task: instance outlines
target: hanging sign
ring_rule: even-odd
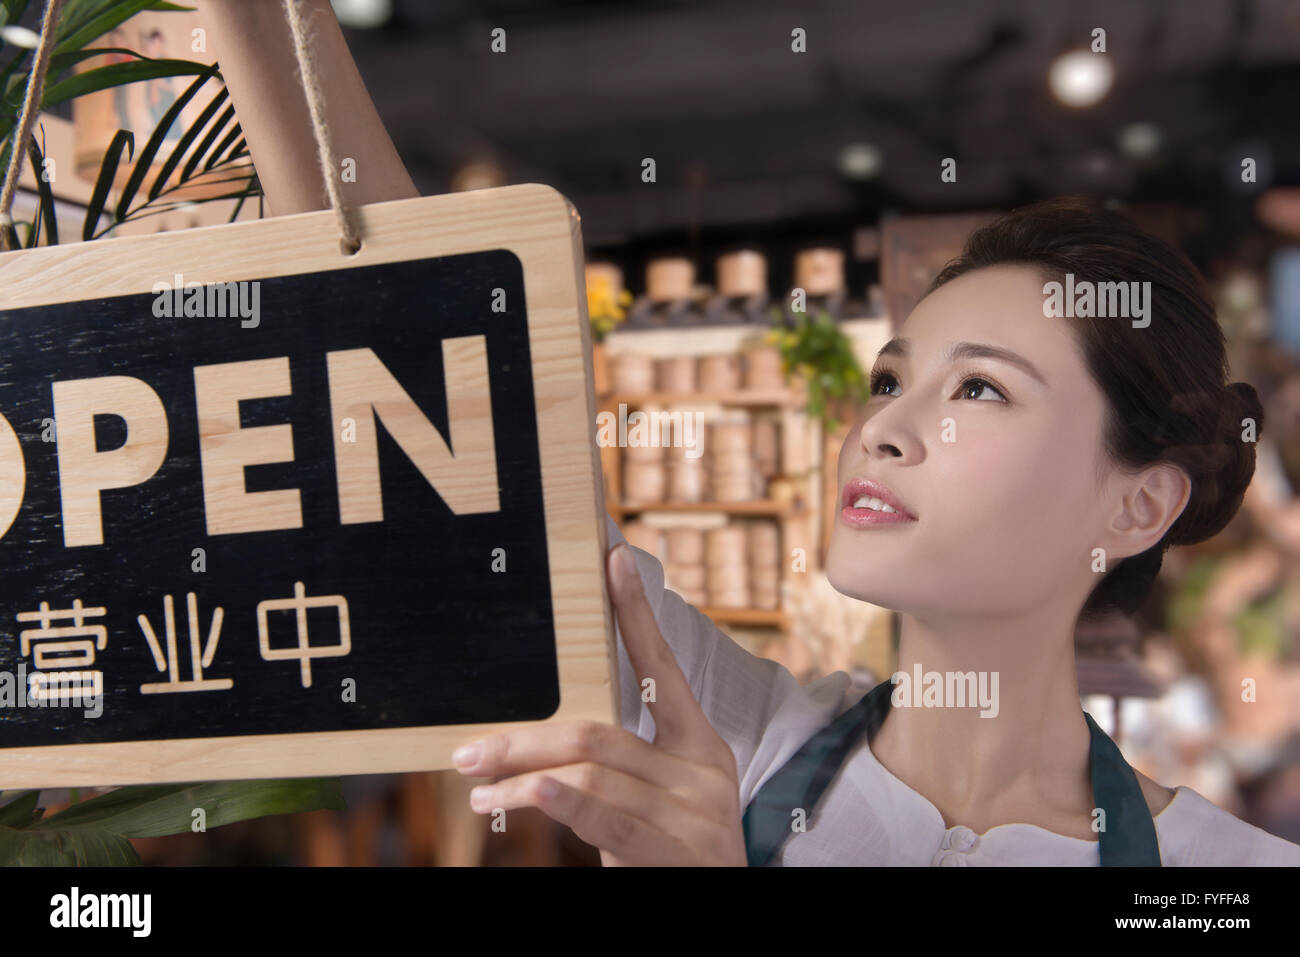
[[[578,219],[570,203],[549,187],[531,184],[372,205],[359,210],[364,247],[344,256],[332,212],[0,255],[0,783],[11,788],[391,772],[447,768],[455,746],[517,723],[580,718],[617,722],[615,647],[603,576],[604,537]]]

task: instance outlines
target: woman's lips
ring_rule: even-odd
[[[872,527],[886,525],[911,524],[917,520],[908,518],[898,513],[889,513],[864,507],[860,508],[846,506],[840,512],[841,521],[849,525],[857,527]]]
[[[914,514],[904,506],[888,487],[871,479],[855,478],[846,484],[841,495],[841,521],[853,527],[872,527],[913,523],[917,520]],[[867,503],[871,500],[881,508],[872,508]],[[894,511],[884,511],[885,506]]]

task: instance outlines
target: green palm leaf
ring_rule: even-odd
[[[124,836],[94,829],[46,832],[29,829],[22,830],[0,827],[0,866],[135,866],[141,863],[140,858],[129,840]]]
[[[17,828],[23,828],[34,822],[38,816],[36,807],[39,796],[39,790],[30,790],[21,793],[17,798],[0,807],[0,827]]]
[[[47,245],[58,245],[57,223],[51,186],[45,175],[43,152],[33,136],[28,148],[28,156],[31,163],[38,191],[39,201],[36,220],[29,235],[27,246],[31,249],[38,243],[40,228],[43,222],[46,231]]]
[[[153,164],[159,150],[174,122],[202,85],[218,71],[215,63],[208,70],[198,76],[176,100],[158,122],[152,134],[136,160],[131,175],[124,186],[117,205],[115,217],[119,221],[125,219],[132,200]]]
[[[134,786],[119,788],[39,820],[35,819],[38,791],[27,791],[0,809],[0,866],[103,865],[136,865],[141,862],[129,838],[157,837],[191,831],[198,809],[203,809],[205,829],[270,815],[329,809],[346,810],[339,778],[294,778],[290,779]]]
[[[79,3],[73,1],[65,8],[56,32],[56,45],[53,52],[57,54],[79,49],[110,31],[143,10],[190,10],[195,9],[157,0],[96,0]]]
[[[162,192],[167,180],[191,145],[228,97],[228,90],[224,86],[215,95],[190,127],[183,134],[163,165],[149,192],[149,199],[153,200]]]
[[[118,130],[106,150],[87,210],[83,228],[83,241],[89,241],[95,237],[95,227],[103,213],[108,194],[114,181],[123,149],[128,150],[128,162],[134,148],[134,136],[130,130]]]
[[[128,837],[155,837],[191,831],[195,809],[202,808],[209,828],[267,815],[299,812],[325,808],[341,810],[346,807],[338,778],[291,778],[284,779],[133,786],[118,788],[103,795],[78,803],[31,826],[35,830],[58,830],[93,827]]]
[[[233,106],[228,106],[217,119],[193,153],[182,170],[179,182],[184,183],[191,179],[198,164],[202,159],[227,123],[235,118]]]

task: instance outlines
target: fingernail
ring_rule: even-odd
[[[493,795],[493,788],[482,786],[473,788],[470,793],[470,803],[473,810],[480,811],[484,810],[491,806]]]
[[[477,763],[482,753],[482,742],[474,742],[456,749],[452,755],[452,761],[458,767],[465,768],[470,767]]]
[[[634,558],[630,546],[621,543],[616,549],[615,558],[616,570],[621,584],[626,585],[630,584],[637,575]]]

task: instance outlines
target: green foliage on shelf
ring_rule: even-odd
[[[812,416],[822,419],[828,430],[835,430],[840,423],[830,411],[834,400],[847,400],[855,404],[866,401],[869,392],[866,377],[859,366],[850,341],[827,311],[822,311],[810,316],[806,313],[794,314],[792,326],[789,317],[776,305],[771,310],[775,326],[767,335],[767,341],[779,346],[786,374],[797,373],[806,381],[808,389],[807,411]]]

